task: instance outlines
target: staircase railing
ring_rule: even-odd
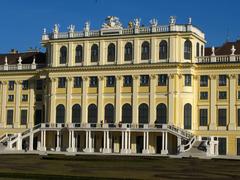
[[[187,144],[184,144],[180,145],[180,152],[185,152],[191,149],[197,138],[195,137],[197,136],[193,136],[189,141]]]

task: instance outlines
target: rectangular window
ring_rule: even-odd
[[[8,95],[8,100],[9,102],[13,102],[14,100],[14,95]]]
[[[219,91],[219,99],[227,99],[227,92],[225,91]]]
[[[21,110],[21,125],[26,125],[27,123],[27,110]]]
[[[82,78],[80,77],[74,77],[74,88],[81,88],[82,84]]]
[[[94,76],[95,77],[90,77],[90,81],[89,84],[90,82],[89,86],[92,87],[98,87],[98,77]]]
[[[22,90],[27,90],[28,88],[28,80],[23,80],[22,83]]]
[[[240,153],[240,138],[237,138],[237,154],[239,157]]]
[[[22,96],[22,101],[28,101],[28,95],[24,94]]]
[[[66,77],[59,77],[58,80],[58,88],[65,88],[66,86]]]
[[[35,96],[37,102],[38,102],[42,101],[42,94],[36,94],[36,98]]]
[[[38,90],[42,90],[43,88],[43,80],[37,80],[36,83],[36,89]]]
[[[219,75],[219,86],[226,86],[227,84],[227,75]]]
[[[109,87],[114,87],[115,85],[115,76],[107,76],[106,82],[106,86]]]
[[[7,110],[7,125],[13,125],[13,110]]]
[[[240,125],[240,109],[237,109],[237,120],[238,122],[237,123],[239,127]]]
[[[218,126],[226,126],[227,112],[227,110],[225,109],[218,109]]]
[[[187,74],[183,76],[185,77],[184,82],[185,86],[191,86],[191,74]]]
[[[140,78],[140,86],[149,86],[149,76],[147,75],[141,75]]]
[[[203,100],[207,100],[208,98],[208,92],[200,92],[200,99]]]
[[[207,87],[208,85],[208,76],[206,75],[201,75],[200,78],[200,87]]]
[[[14,86],[15,82],[13,81],[9,81],[8,84],[8,90],[14,90]]]
[[[124,76],[124,80],[123,85],[125,87],[131,87],[132,85],[132,76]]]
[[[240,86],[240,75],[238,75],[238,86]]]
[[[167,74],[162,74],[158,76],[158,86],[166,86],[167,85],[167,81],[168,77]]]
[[[200,109],[200,113],[199,111],[200,115],[200,126],[207,126],[208,120],[208,109]]]
[[[226,144],[227,146],[226,139],[227,138],[221,138],[223,137],[219,138],[218,139],[218,143],[219,141],[218,148],[218,152],[219,150],[218,154],[221,155],[226,155],[226,151],[227,147]]]

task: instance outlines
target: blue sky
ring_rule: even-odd
[[[189,16],[192,17],[192,23],[205,32],[208,43],[208,46],[219,45],[226,41],[226,39],[233,40],[240,39],[240,15],[239,10],[240,4],[240,0],[153,0],[37,0],[1,0],[0,5],[1,9],[0,14],[0,53],[7,52],[13,48],[23,51],[28,49],[30,47],[41,47],[40,40],[43,28],[46,27],[49,32],[55,23],[60,24],[60,31],[66,31],[68,24],[75,24],[77,30],[82,30],[84,22],[88,20],[91,22],[91,29],[98,29],[104,21],[105,17],[109,15],[119,16],[121,22],[126,26],[129,21],[137,17],[141,18],[143,24],[148,25],[150,18],[157,18],[160,24],[167,24],[169,20],[169,16],[173,15],[177,17],[177,23],[186,23]]]

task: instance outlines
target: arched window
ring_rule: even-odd
[[[60,64],[66,64],[67,58],[67,50],[66,46],[62,46],[60,49]]]
[[[97,44],[93,44],[91,48],[91,62],[98,62],[99,60],[99,52],[98,45]]]
[[[189,104],[185,104],[184,107],[184,129],[191,129],[192,119],[192,108],[191,104],[187,103]]]
[[[149,60],[150,58],[150,46],[149,42],[145,41],[142,43],[141,52],[141,59],[144,60]]]
[[[201,56],[204,56],[204,49],[202,44],[201,49]]]
[[[107,104],[105,107],[105,122],[110,123],[115,123],[115,113],[114,106],[111,104]]]
[[[186,40],[184,44],[184,59],[186,59],[191,60],[192,56],[192,44],[190,40]]]
[[[81,63],[83,60],[83,47],[80,45],[79,44],[76,48],[75,53],[75,63]]]
[[[97,106],[94,104],[90,104],[88,107],[88,123],[97,123],[98,114],[97,111]]]
[[[132,122],[132,106],[129,104],[124,104],[122,107],[122,123],[127,123],[131,124]]]
[[[157,115],[156,118],[157,116],[156,123],[159,124],[166,124],[167,122],[167,108],[165,104],[161,103],[162,104],[158,104],[157,109],[156,113],[157,111]]]
[[[132,43],[128,42],[129,43],[126,43],[125,47],[124,56],[124,60],[127,61],[132,61],[133,59],[133,48]]]
[[[139,108],[139,124],[148,124],[149,120],[148,116],[149,118],[149,109],[147,104],[144,103],[140,105]]]
[[[109,44],[108,48],[108,52],[107,61],[110,62],[114,62],[115,60],[116,55],[115,50],[115,46],[112,42],[111,44]]]
[[[196,56],[199,57],[200,55],[200,46],[198,42],[196,45]]]
[[[72,123],[81,123],[81,106],[79,104],[75,104],[74,106],[73,104],[72,111]]]
[[[60,104],[56,107],[56,123],[64,123],[65,121],[65,109],[64,105]]]
[[[160,42],[159,47],[159,59],[167,59],[168,53],[168,49],[167,45],[168,47],[167,41],[164,40]]]

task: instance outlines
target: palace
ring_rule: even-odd
[[[21,151],[26,148],[33,152],[38,152],[56,153],[63,152],[75,154],[82,153],[148,154],[175,155],[193,152],[194,147],[196,152],[206,156],[229,155],[240,155],[240,41],[224,43],[221,47],[206,48],[205,34],[193,24],[190,17],[186,24],[177,24],[175,17],[170,17],[169,24],[165,25],[159,25],[157,19],[152,19],[149,26],[142,26],[139,18],[129,23],[128,27],[124,27],[116,16],[108,16],[99,30],[91,30],[89,21],[85,23],[83,31],[76,31],[74,25],[70,25],[67,32],[60,32],[59,26],[55,25],[52,32],[43,31],[41,44],[46,49],[46,53],[35,51],[20,53],[14,50],[7,54],[0,54],[0,107],[0,141],[3,145],[3,151]]]

